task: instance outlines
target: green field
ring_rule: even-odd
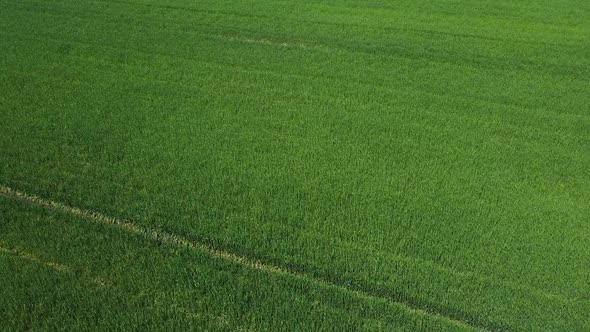
[[[0,330],[260,330],[559,331],[590,331],[590,1],[578,0],[388,0],[243,0],[0,0]]]

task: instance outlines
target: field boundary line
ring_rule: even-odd
[[[477,324],[433,310],[422,308],[411,303],[398,300],[385,296],[381,296],[305,273],[291,270],[287,268],[243,256],[228,250],[218,249],[204,243],[152,228],[137,225],[129,221],[106,215],[100,212],[74,207],[69,205],[16,190],[0,184],[0,195],[13,200],[48,209],[62,212],[79,218],[88,220],[105,225],[113,226],[123,231],[171,246],[180,247],[200,252],[215,258],[246,267],[271,273],[285,275],[317,284],[341,290],[361,298],[381,300],[388,302],[408,312],[424,317],[430,317],[448,322],[455,326],[471,330],[488,331],[486,327],[481,324]],[[0,252],[12,253],[12,251],[0,247]]]

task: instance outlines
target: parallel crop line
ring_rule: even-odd
[[[6,248],[2,246],[2,243],[0,243],[0,254],[10,255],[11,256],[30,262],[47,267],[57,272],[68,275],[74,275],[74,270],[67,266],[60,263],[45,260],[28,252],[23,251],[19,250]],[[88,280],[84,280],[94,285],[101,287],[107,287],[111,283],[103,278],[94,276],[86,275],[84,279]],[[0,196],[5,196],[3,192],[0,192]]]
[[[508,102],[496,101],[492,99],[474,95],[470,96],[454,93],[448,93],[444,94],[425,88],[411,87],[411,91],[406,94],[413,95],[417,93],[435,98],[444,97],[451,97],[455,99],[468,99],[482,104],[501,107],[509,107],[513,110],[533,116],[539,116],[540,113],[557,117],[564,118],[568,120],[575,119],[583,120],[590,119],[582,114],[572,113],[565,113],[549,109],[540,109],[539,107],[518,103],[511,101]],[[281,72],[271,69],[258,69],[232,63],[219,62],[188,57],[183,55],[179,55],[161,52],[152,51],[150,54],[156,54],[166,58],[175,59],[189,63],[197,63],[223,67],[230,67],[247,73],[251,73],[284,77],[286,76],[298,79],[305,79],[324,80],[330,82],[338,81],[341,82],[342,78],[335,76],[319,76],[302,73]],[[295,47],[305,49],[320,49],[324,46],[316,44],[289,43],[273,42],[265,39],[260,40],[214,34],[198,34],[201,36],[221,39],[236,42],[264,44],[267,45],[274,45],[280,47]],[[397,85],[392,86],[388,86],[389,83],[375,84],[371,84],[357,79],[352,80],[348,78],[345,81],[349,84],[369,88],[378,89],[386,93],[400,93],[397,89]],[[99,46],[109,50],[120,50],[117,46],[111,45],[68,40],[44,36],[42,40],[53,42],[66,42],[78,45],[98,47]],[[180,84],[168,80],[154,79],[141,76],[134,76],[142,80],[157,82],[164,84]],[[10,33],[0,31],[0,35],[5,35],[22,39],[26,37]],[[149,54],[140,49],[131,49],[125,49],[138,54]],[[42,39],[28,36],[27,40],[34,41],[38,41]],[[434,114],[438,112],[422,111]],[[191,86],[191,88],[196,88],[201,86]],[[185,82],[180,85],[186,86]],[[564,138],[562,132],[560,137]]]
[[[296,48],[308,50],[325,50],[323,51],[336,50],[346,52],[351,54],[360,53],[367,56],[374,55],[361,50],[352,50],[348,48],[339,47],[335,45],[312,43],[307,43],[303,41],[290,41],[276,40],[261,38],[250,38],[246,36],[231,35],[216,33],[210,33],[193,31],[191,32],[183,32],[204,38],[213,38],[217,40],[224,40],[232,42],[274,46],[284,48]],[[456,99],[463,99],[465,98],[486,104],[503,107],[508,106],[515,108],[519,111],[523,111],[532,115],[537,115],[540,107],[516,101],[499,101],[489,97],[484,97],[477,95],[466,95],[458,93],[449,94]],[[68,39],[60,39],[53,36],[40,38],[38,36],[26,38],[33,41],[44,40],[50,40],[54,42],[72,43],[81,45],[106,48],[110,50],[121,50],[118,46],[109,44],[99,43],[92,43],[85,41],[72,41]],[[157,52],[151,50],[149,54],[151,55],[155,53],[161,56],[189,62],[196,62],[215,63],[221,65],[229,65],[237,67],[243,67],[233,63],[221,63],[208,61],[173,53]],[[403,59],[415,62],[433,64],[441,62],[434,59],[428,58],[420,58],[410,57],[398,54],[391,54],[389,53],[383,56],[393,59]],[[543,114],[557,115],[561,117],[566,117],[585,118],[584,114],[568,113],[542,108]],[[275,74],[295,76],[308,76],[314,79],[343,80],[337,76],[315,76],[306,74],[280,73],[269,70]],[[415,86],[411,88],[415,91],[436,97],[443,96],[448,97],[449,93],[444,94],[425,88],[419,88]],[[387,85],[392,82],[387,82],[377,86],[386,91],[393,91],[392,87]],[[367,83],[356,79],[351,81],[348,77],[346,81],[351,84],[369,85]],[[0,31],[1,34],[22,39],[22,35]],[[126,48],[126,51],[131,51],[140,54],[148,54],[143,50],[136,48],[132,49]],[[452,66],[460,68],[466,66],[452,63],[444,62]],[[169,29],[161,30],[169,32],[174,32],[175,30]],[[493,69],[485,69],[486,72]],[[261,69],[257,72],[263,72]]]
[[[482,63],[478,61],[474,63],[468,63],[462,60],[459,64],[455,59],[455,56],[448,57],[416,55],[411,52],[391,52],[386,50],[377,52],[381,56],[383,56],[435,63],[442,63],[449,65],[461,67],[464,66],[481,70]],[[120,1],[111,1],[106,3],[116,3],[128,4],[134,6],[145,6],[159,8],[183,10],[209,13],[212,11],[201,9],[180,7],[172,6],[140,3],[122,0]],[[517,66],[502,67],[497,64],[490,63],[486,68],[495,71],[499,69],[504,71],[508,70],[511,71],[515,70],[527,72],[527,75],[531,73],[531,69],[526,69],[533,64],[529,63],[522,63]],[[314,48],[322,47],[327,48],[331,48],[343,51],[362,53],[368,55],[375,54],[374,50],[365,49],[364,47],[353,50],[351,48],[334,45],[324,44],[326,45],[316,44]],[[536,66],[532,68],[538,72],[540,68],[554,68],[557,64],[552,63],[545,63],[542,67]],[[307,23],[313,23],[327,25],[335,25],[340,26],[340,24],[328,23],[329,22],[301,21]],[[230,15],[253,17],[259,17],[248,15],[235,13],[227,13],[223,11],[219,13]],[[502,64],[504,61],[497,57],[487,57],[486,60],[499,60]],[[546,71],[541,72],[546,75],[550,75],[554,77],[556,74],[552,71]],[[586,82],[583,76],[577,75],[575,79],[579,81]],[[54,15],[44,11],[43,15],[58,16],[63,15]],[[102,0],[94,0],[91,2],[104,3],[106,2]],[[302,47],[299,45],[295,44],[292,46],[303,48],[312,48],[310,47]],[[288,46],[272,43],[267,45],[284,46]],[[399,28],[403,31],[414,31],[411,29],[407,29]],[[563,77],[561,73],[556,76]],[[571,79],[571,75],[568,75],[568,79]],[[208,26],[206,25],[197,24],[203,26]],[[264,18],[267,16],[259,16]],[[129,24],[124,22],[121,24]],[[395,27],[391,29],[397,30]],[[194,31],[187,33],[195,33]],[[584,69],[580,66],[580,70]],[[170,31],[174,30],[163,29]]]
[[[285,275],[321,285],[340,289],[361,298],[383,300],[394,304],[414,314],[421,316],[428,316],[446,321],[458,327],[474,330],[486,331],[485,326],[474,325],[467,321],[424,308],[420,308],[406,302],[394,300],[387,297],[374,295],[345,285],[339,284],[304,273],[293,271],[286,268],[245,257],[230,251],[214,248],[206,244],[190,240],[181,236],[150,228],[137,225],[131,222],[106,215],[102,213],[70,206],[65,204],[22,192],[0,184],[0,195],[12,199],[48,209],[60,211],[77,217],[93,221],[102,224],[116,227],[123,231],[165,244],[178,247],[182,247],[201,252],[213,257],[241,265],[248,268],[260,270],[270,273]]]
[[[58,272],[65,273],[70,273],[73,271],[66,266],[59,263],[49,261],[45,261],[29,253],[24,252],[13,249],[3,248],[5,247],[0,246],[0,253],[11,255],[25,260],[31,262],[48,267]]]
[[[339,22],[321,21],[310,19],[301,19],[297,17],[291,18],[284,18],[295,23],[294,24],[308,23],[320,25],[327,25],[341,27],[349,27],[362,29],[418,33],[429,35],[445,35],[453,37],[477,39],[500,42],[502,43],[525,44],[535,45],[573,48],[575,45],[556,42],[534,41],[523,39],[517,39],[501,38],[483,34],[483,35],[463,33],[459,33],[451,31],[411,28],[399,26],[381,26],[366,24],[347,22],[349,23]],[[275,19],[276,16],[260,14],[235,12],[224,10],[215,9],[211,10],[202,8],[189,7],[177,5],[165,5],[124,0],[112,0],[107,3],[115,3],[125,5],[132,7],[148,7],[157,8],[161,10],[174,10],[190,12],[197,12],[209,15],[219,15],[268,19]],[[89,2],[100,3],[105,3],[105,0],[89,0]],[[333,6],[337,9],[353,9],[350,7]]]

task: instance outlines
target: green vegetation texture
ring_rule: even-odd
[[[579,0],[352,1],[210,0],[0,0],[0,186],[177,236],[244,259],[278,267],[287,274],[252,266],[143,236],[0,192],[0,329],[139,330],[147,329],[264,330],[521,330],[590,331],[590,2]]]

